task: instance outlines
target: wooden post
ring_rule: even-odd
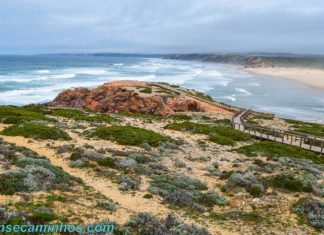
[[[291,136],[291,146],[293,141],[293,136]]]
[[[302,146],[302,142],[303,138],[301,136],[300,138],[300,148]]]
[[[285,135],[283,131],[282,142],[283,144],[284,142]]]
[[[323,151],[323,146],[324,148],[323,144],[323,141],[321,141],[321,154]]]
[[[275,133],[274,129],[271,130],[274,132],[274,137],[275,139],[274,140],[276,141],[276,131]]]
[[[309,139],[309,143],[310,147],[309,149],[311,150],[312,148],[312,139]]]

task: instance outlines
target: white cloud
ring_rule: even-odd
[[[26,52],[30,53],[74,51],[72,52],[93,51],[154,52],[206,52],[221,51],[234,52],[261,51],[272,52],[277,51],[307,53],[324,53],[324,29],[319,22],[324,22],[324,2],[320,0],[307,1],[303,0],[199,0],[166,0],[162,1],[140,0],[94,0],[90,1],[76,0],[57,0],[53,1],[37,0],[0,0],[0,53],[12,52],[17,53]]]

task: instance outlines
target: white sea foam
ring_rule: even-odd
[[[46,77],[33,77],[35,78],[29,77],[12,76],[0,76],[0,82],[14,82],[23,83],[37,81],[43,81],[49,79]]]
[[[62,74],[52,75],[52,78],[57,79],[69,79],[77,77],[76,76],[76,74],[72,73],[70,74]]]
[[[92,75],[102,75],[107,73],[107,70],[103,69],[80,69],[76,71],[77,74]]]
[[[235,90],[243,94],[251,96],[250,95],[252,94],[250,92],[242,88],[235,88]]]
[[[66,89],[72,88],[83,87],[93,87],[98,86],[102,82],[81,82],[77,83],[61,83],[50,86],[42,87],[21,89],[13,90],[2,92],[0,92],[0,103],[7,103],[21,105],[32,103],[39,103],[48,101],[53,99],[60,92]]]
[[[125,64],[121,63],[115,63],[112,65],[117,66],[123,66]]]
[[[38,70],[37,73],[40,74],[50,74],[50,70]]]

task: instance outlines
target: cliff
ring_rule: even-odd
[[[115,82],[111,83],[107,83],[93,89],[79,88],[66,90],[59,94],[53,101],[48,104],[51,106],[58,107],[87,108],[96,112],[109,113],[129,112],[134,113],[142,113],[168,115],[177,112],[204,112],[205,110],[198,101],[176,94],[170,94],[170,92],[149,86],[143,82]]]

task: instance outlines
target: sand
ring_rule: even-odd
[[[293,68],[277,67],[269,68],[271,67],[267,68],[246,68],[245,70],[253,73],[262,75],[273,76],[280,78],[289,79],[295,81],[312,88],[315,89],[324,91],[324,70],[320,69],[304,68]]]

